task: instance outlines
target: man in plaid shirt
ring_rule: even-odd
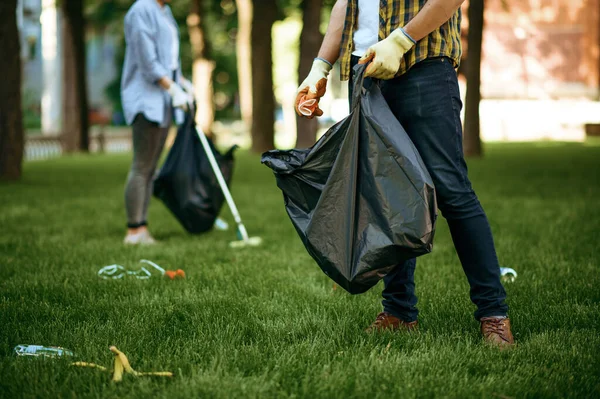
[[[301,115],[297,105],[306,99],[319,99],[324,95],[328,76],[333,64],[339,59],[341,63],[341,79],[352,79],[352,67],[358,63],[369,63],[365,76],[381,79],[381,90],[390,108],[406,130],[421,156],[435,184],[439,208],[448,223],[455,247],[470,286],[471,299],[477,307],[475,317],[481,324],[481,331],[486,342],[504,347],[514,345],[505,302],[506,293],[501,283],[499,265],[488,220],[470,183],[462,149],[461,103],[456,73],[461,53],[460,28],[462,0],[337,0],[332,12],[327,32],[309,75],[298,88],[295,110]],[[374,331],[389,329],[412,330],[418,327],[414,277],[416,260],[412,259],[398,266],[384,278],[383,310],[367,330]],[[323,112],[317,107],[308,117],[320,116]]]

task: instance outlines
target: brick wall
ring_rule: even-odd
[[[600,92],[600,0],[486,0],[486,6],[483,55],[482,64],[482,95],[487,98],[530,98],[537,99],[566,98],[583,98],[598,99]],[[464,28],[468,30],[468,22],[465,17]],[[468,2],[463,5],[465,16]]]

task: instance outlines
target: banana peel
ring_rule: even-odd
[[[126,355],[114,346],[112,346],[108,349],[115,355],[114,360],[114,364],[112,372],[113,376],[111,381],[118,382],[122,381],[124,373],[131,374],[136,377],[143,376],[151,376],[172,377],[174,373],[165,371],[153,372],[140,372],[136,371],[132,368]],[[95,368],[104,371],[109,371],[106,367],[92,363],[86,362],[75,362],[70,365],[80,367]]]
[[[96,368],[102,371],[108,371],[108,369],[106,367],[92,363],[86,362],[75,362],[70,364],[73,366],[84,367],[92,368]]]
[[[139,372],[134,370],[131,366],[128,359],[124,353],[119,350],[114,346],[112,346],[109,348],[115,355],[115,364],[114,368],[115,372],[113,375],[113,381],[121,381],[123,372],[132,374],[137,377],[140,376],[157,376],[172,377],[174,373],[165,371],[157,372]],[[116,373],[120,370],[119,374]]]

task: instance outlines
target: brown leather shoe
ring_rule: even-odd
[[[486,317],[480,319],[481,325],[481,332],[486,342],[503,348],[509,347],[514,345],[514,339],[511,330],[510,320],[506,318]]]
[[[412,331],[417,329],[418,325],[418,321],[406,322],[386,312],[382,312],[378,314],[376,319],[365,331],[368,333],[387,330],[393,331],[398,330]]]

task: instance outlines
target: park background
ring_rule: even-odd
[[[337,68],[332,72],[327,95],[323,102],[325,117],[318,122],[296,122],[293,106],[300,68],[304,77],[318,48],[332,4],[331,0],[287,0],[252,2],[248,0],[179,0],[171,3],[182,35],[182,69],[197,85],[197,96],[202,105],[198,118],[205,131],[218,133],[216,139],[224,145],[232,142],[248,148],[254,135],[255,150],[263,150],[275,145],[289,149],[297,143],[297,123],[303,133],[299,139],[300,146],[309,146],[318,134],[348,113],[346,84],[339,81]],[[474,12],[481,19],[476,25],[481,34],[481,54],[474,53],[471,70],[480,68],[481,101],[478,107],[479,125],[466,130],[467,143],[479,138],[485,141],[521,141],[548,140],[583,142],[588,134],[597,134],[600,117],[599,89],[600,71],[600,0],[535,0],[525,1],[493,0]],[[74,2],[75,8],[66,1],[57,7],[56,0],[19,0],[17,10],[23,69],[23,112],[26,135],[26,158],[31,159],[83,149],[98,151],[98,132],[106,133],[108,150],[127,151],[129,130],[125,127],[120,103],[119,82],[124,50],[123,17],[131,1],[111,0]],[[469,1],[463,4],[464,60],[459,72],[464,99],[468,69]],[[79,94],[86,99],[88,121],[81,121],[80,100],[69,106],[62,100]],[[259,114],[257,125],[252,129],[252,98],[262,105],[253,111]],[[253,60],[258,73],[250,73]],[[474,143],[472,153],[479,153],[478,145]],[[262,29],[252,31],[253,24],[259,24]],[[81,43],[72,40],[72,36],[82,37]],[[259,81],[252,87],[252,75]],[[63,73],[65,79],[55,79]]]
[[[123,0],[1,0],[0,5],[0,283],[0,397],[495,397],[598,397],[600,393],[600,186],[599,181],[600,135],[600,0],[471,0],[463,3],[463,61],[459,74],[464,102],[464,146],[468,159],[470,177],[489,218],[502,266],[515,268],[519,277],[506,287],[517,348],[502,352],[483,346],[468,295],[468,285],[458,262],[446,224],[440,218],[433,253],[419,259],[416,277],[421,333],[365,335],[364,330],[380,310],[381,285],[361,296],[351,296],[336,288],[307,254],[286,215],[281,194],[270,171],[259,163],[259,154],[266,149],[310,146],[331,124],[347,115],[346,87],[333,71],[324,103],[325,116],[317,121],[296,120],[292,107],[297,83],[305,77],[321,40],[332,5],[331,0],[173,0],[172,7],[181,29],[183,73],[193,78],[201,105],[198,122],[221,148],[239,144],[231,190],[251,235],[262,236],[263,246],[234,251],[228,247],[234,231],[215,231],[199,236],[188,235],[158,200],[150,208],[151,230],[161,243],[153,247],[128,248],[122,245],[124,230],[123,187],[131,159],[131,139],[120,110],[119,77],[123,56],[123,16],[132,2]],[[29,359],[16,357],[12,348],[19,344],[58,345],[75,351],[77,359],[111,366],[110,344],[126,352],[135,370],[173,370],[175,377],[168,380],[127,377],[121,384],[110,383],[110,374],[71,367],[68,359]],[[96,275],[100,267],[114,263],[137,269],[140,259],[150,259],[167,268],[187,270],[186,280],[102,281]],[[226,207],[221,216],[233,222]]]

